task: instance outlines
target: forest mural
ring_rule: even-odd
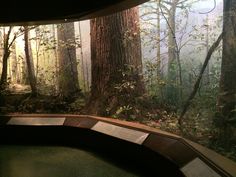
[[[236,2],[232,0],[152,0],[137,7],[113,14],[85,21],[35,26],[13,26],[0,28],[0,73],[1,77],[0,84],[0,114],[13,113],[61,113],[98,115],[139,122],[181,135],[215,150],[235,160],[236,156],[236,132],[235,128],[236,118],[236,32]]]

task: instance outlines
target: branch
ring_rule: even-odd
[[[213,43],[208,52],[203,65],[201,69],[200,73],[196,82],[195,82],[193,90],[186,102],[181,113],[178,121],[181,128],[182,124],[183,118],[189,107],[199,88],[201,79],[202,79],[203,75],[204,72],[213,53],[219,45],[222,39],[222,34],[224,33],[221,33],[217,40]]]
[[[12,40],[8,46],[8,50],[9,50],[17,37],[15,34]]]
[[[176,35],[171,26],[167,18],[164,13],[162,8],[161,7],[160,5],[160,10],[162,15],[164,18],[171,33],[174,39],[175,45],[175,49],[176,53],[180,51],[179,50],[178,44],[176,40]]]
[[[7,31],[7,35],[5,38],[5,32],[4,35],[4,49],[7,49],[8,51],[8,45],[10,36],[12,29],[12,28],[10,25],[8,32]]]
[[[7,36],[6,43],[7,41],[6,46],[7,50],[9,50],[13,44],[15,40],[19,37],[24,34],[24,30],[21,28],[15,33],[13,38],[9,43],[10,35],[10,34],[13,28],[14,27],[10,26],[9,29]],[[29,31],[36,28],[38,26],[32,26],[34,27],[29,27],[28,29]]]

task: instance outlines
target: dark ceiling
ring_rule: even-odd
[[[9,2],[5,2],[5,4],[1,5],[0,16],[0,25],[30,25],[41,24],[58,23],[70,21],[75,21],[93,18],[99,16],[107,15],[121,10],[127,9],[148,1],[149,0],[59,0],[55,1],[51,0],[41,0],[37,1],[33,0],[29,1],[25,0],[9,0]]]

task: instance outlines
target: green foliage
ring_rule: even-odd
[[[144,64],[144,73],[145,83],[147,90],[147,91],[150,96],[154,96],[158,101],[159,99],[159,103],[165,105],[169,105],[170,107],[174,106],[177,107],[179,98],[178,91],[180,88],[178,84],[176,82],[176,78],[174,79],[169,80],[168,76],[166,76],[161,73],[159,67],[158,69],[159,64],[148,61],[147,60]]]
[[[68,105],[68,112],[77,113],[79,113],[81,110],[86,104],[85,105],[86,102],[84,97],[79,97],[81,98],[78,98],[73,102]]]
[[[118,94],[125,96],[132,97],[134,98],[136,93],[135,92],[137,89],[137,80],[139,76],[139,68],[137,68],[132,65],[125,65],[124,68],[119,70],[117,74],[117,76],[114,76],[114,83],[113,88],[114,86],[115,91]],[[117,83],[116,82],[116,77],[120,77],[119,78],[119,82],[121,79],[121,82]]]
[[[134,119],[139,111],[136,107],[137,100],[136,102],[137,96],[141,93],[138,93],[138,88],[137,90],[138,85],[137,80],[139,76],[139,68],[137,68],[132,65],[125,65],[124,68],[119,70],[115,77],[116,78],[117,76],[122,78],[117,78],[122,82],[117,83],[115,78],[114,81],[113,85],[112,83],[113,89],[114,98],[115,105],[112,104],[113,101],[111,101],[111,106],[106,107],[106,111],[107,115],[110,115],[115,118],[125,118],[125,116],[128,120],[130,118]]]
[[[38,68],[38,72],[37,85],[39,93],[44,95],[48,95],[55,96],[57,93],[56,87],[55,87],[57,83],[56,82],[57,77],[53,66],[50,66],[46,67]]]
[[[133,109],[134,108],[129,105],[125,106],[122,106],[117,109],[115,113],[115,114],[112,115],[113,118],[118,118],[122,115],[126,116],[130,116],[130,114]]]

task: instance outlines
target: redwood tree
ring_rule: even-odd
[[[102,115],[109,115],[114,113],[121,105],[133,104],[129,102],[136,100],[133,98],[140,96],[144,93],[144,87],[141,74],[142,69],[141,50],[141,43],[139,27],[139,19],[138,8],[136,7],[131,9],[107,16],[101,17],[91,20],[91,51],[92,73],[91,94],[88,106],[88,112],[93,114]]]
[[[29,31],[27,26],[25,26],[24,29],[25,31],[24,32],[25,48],[25,55],[27,67],[29,82],[31,87],[32,95],[34,96],[38,95],[37,94],[36,79],[34,69],[34,67],[32,55],[30,51],[29,35]]]
[[[74,23],[65,23],[57,26],[58,46],[58,50],[59,70],[59,91],[63,99],[70,99],[76,97],[79,92],[79,85],[78,74],[76,56],[76,51],[75,34]]]
[[[235,127],[236,119],[236,111],[235,107],[236,103],[236,49],[236,0],[224,0],[223,24],[223,48],[222,61],[221,72],[220,85],[220,89],[217,106],[218,106],[217,122],[220,129],[219,136],[218,138],[223,145],[229,148],[233,142],[236,143],[235,136],[233,129]]]

